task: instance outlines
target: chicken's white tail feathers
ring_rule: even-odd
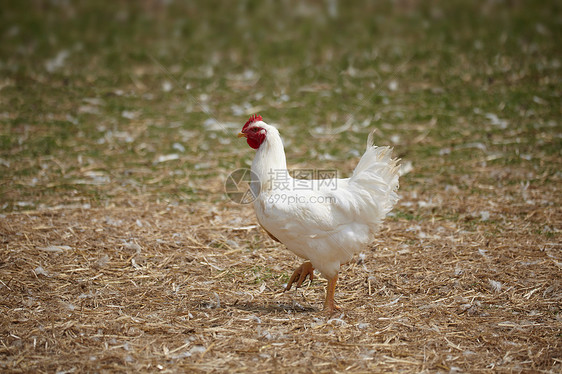
[[[376,128],[369,133],[367,142],[366,151],[370,150],[368,149],[374,146],[374,139],[375,133],[379,130]]]
[[[374,130],[369,134],[366,151],[361,158],[352,175],[349,182],[351,186],[356,185],[358,191],[362,191],[361,199],[364,200],[364,209],[369,210],[368,214],[373,218],[374,230],[378,224],[394,206],[398,200],[397,190],[399,186],[399,159],[392,158],[392,148],[387,146],[378,147],[374,145],[374,136],[376,131]]]
[[[400,159],[392,159],[393,148],[387,146],[379,147],[374,144],[375,135],[379,130],[375,128],[369,133],[367,143],[366,150],[355,170],[353,175],[360,173],[362,169],[375,166],[382,167],[386,172],[390,172],[391,175],[399,176],[400,164],[399,166]],[[396,180],[396,190],[398,187],[398,180]],[[375,165],[372,165],[374,161]]]

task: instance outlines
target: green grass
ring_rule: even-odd
[[[173,170],[197,174],[197,167],[211,161],[215,172],[193,178],[201,186],[250,160],[253,154],[225,123],[243,123],[256,107],[267,121],[279,124],[283,137],[291,143],[287,150],[290,163],[308,167],[336,167],[348,176],[355,162],[350,150],[362,151],[369,129],[379,127],[378,144],[392,144],[393,135],[401,138],[394,146],[401,158],[414,161],[414,172],[404,177],[401,185],[422,188],[437,175],[444,175],[446,183],[454,183],[460,172],[485,181],[488,176],[474,171],[475,158],[494,168],[511,167],[526,171],[509,177],[504,183],[520,183],[524,174],[549,176],[540,183],[558,182],[562,147],[560,99],[562,53],[555,35],[561,35],[560,6],[556,1],[511,3],[465,2],[458,1],[408,6],[389,2],[364,2],[339,6],[337,18],[330,15],[323,3],[191,2],[117,4],[93,1],[63,5],[56,3],[10,3],[0,14],[0,93],[0,208],[14,210],[18,201],[50,204],[70,197],[96,203],[114,195],[115,187],[131,182],[143,185],[142,193],[184,201],[215,200],[215,196],[201,196],[193,187],[173,186],[185,182],[185,175],[171,173],[156,183],[145,183]],[[96,186],[72,184],[73,180],[83,178],[85,170],[101,170],[111,175],[112,184]],[[339,133],[315,138],[309,132],[340,127],[352,115],[352,128]],[[179,152],[184,161],[154,163],[158,156]],[[482,143],[486,151],[461,146],[468,143]],[[220,122],[216,130],[209,129],[209,115]],[[330,154],[334,160],[317,160],[314,154]],[[174,142],[185,146],[184,153],[173,149]],[[452,151],[444,155],[439,152],[447,147]]]

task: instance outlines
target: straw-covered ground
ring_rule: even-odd
[[[7,372],[443,372],[562,372],[562,216],[560,191],[562,159],[561,90],[562,55],[556,36],[562,34],[562,12],[557,2],[362,2],[350,7],[339,2],[201,2],[145,1],[133,3],[36,1],[6,6],[0,14],[0,263],[0,371]],[[261,231],[250,205],[236,204],[224,193],[227,174],[250,164],[254,151],[234,135],[255,111],[280,128],[291,169],[334,169],[343,177],[352,173],[371,129],[378,128],[376,144],[393,146],[403,165],[399,202],[372,244],[342,268],[336,296],[342,312],[327,316],[322,309],[326,281],[320,277],[296,291],[282,292],[290,275],[301,261]]]
[[[451,222],[437,213],[431,219],[413,222],[402,217],[389,220],[376,243],[343,270],[337,294],[343,313],[329,317],[321,312],[325,281],[316,281],[297,292],[281,293],[288,275],[299,262],[256,228],[250,208],[195,206],[171,206],[134,201],[129,206],[89,209],[65,208],[8,214],[3,221],[2,292],[2,368],[17,371],[53,371],[174,370],[183,369],[238,372],[399,371],[532,371],[559,372],[561,367],[560,310],[562,294],[560,244],[536,231],[562,218],[556,208],[533,209],[504,200],[490,214],[499,218],[493,226],[470,214],[462,214],[462,224]],[[458,195],[447,207],[432,208],[439,212],[488,205],[488,201]]]

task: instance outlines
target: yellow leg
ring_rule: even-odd
[[[334,298],[336,285],[338,278],[338,274],[335,275],[335,276],[328,281],[328,285],[326,295],[326,299],[324,305],[324,310],[330,314],[336,311],[340,310],[341,309],[337,306],[335,304]]]
[[[306,279],[308,276],[311,282],[314,278],[314,268],[310,262],[305,262],[298,268],[294,272],[286,286],[285,291],[287,291],[291,289],[292,284],[296,281],[296,288],[300,287],[305,279]]]

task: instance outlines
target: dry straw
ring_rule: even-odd
[[[137,200],[107,208],[63,208],[7,214],[1,217],[0,288],[0,370],[14,372],[103,372],[114,371],[149,372],[367,372],[560,372],[562,367],[561,328],[561,249],[558,230],[561,219],[559,207],[548,205],[538,208],[521,203],[497,204],[495,210],[479,195],[450,199],[445,194],[428,203],[404,195],[400,210],[411,211],[412,217],[390,217],[376,241],[351,263],[343,266],[336,297],[344,313],[328,317],[321,311],[325,282],[320,278],[295,292],[282,293],[283,284],[299,260],[259,231],[251,207],[226,203],[171,206]],[[416,221],[415,214],[420,212],[430,218]]]

